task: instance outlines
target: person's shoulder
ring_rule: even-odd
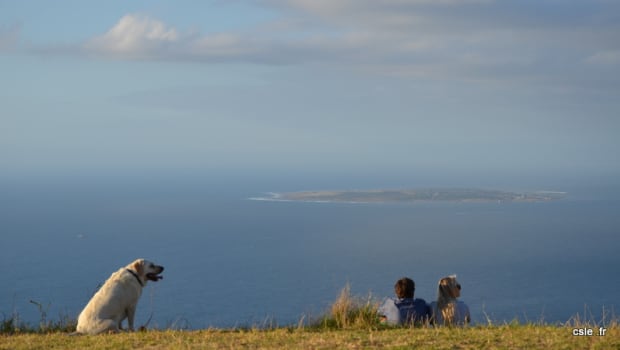
[[[458,307],[462,307],[467,308],[468,307],[466,303],[464,301],[459,300],[457,301],[457,305]]]
[[[458,314],[463,315],[463,317],[469,317],[470,311],[468,305],[464,302],[459,300],[456,304],[456,310]]]
[[[435,301],[434,301],[430,303],[429,302],[428,306],[431,313],[437,312],[438,308],[438,303]]]
[[[380,308],[381,309],[391,308],[396,307],[396,300],[392,298],[385,298],[383,302],[381,303]]]
[[[419,310],[424,310],[424,312],[428,312],[429,308],[430,310],[430,305],[425,300],[421,298],[417,298],[414,302],[414,307]]]
[[[396,303],[397,300],[393,298],[388,297],[383,300],[382,304],[392,304]]]
[[[381,322],[385,322],[389,324],[399,324],[399,309],[396,304],[396,300],[391,298],[386,298],[378,309],[378,314],[382,317]]]
[[[415,304],[424,304],[428,305],[428,304],[424,299],[420,298],[416,298],[414,301]]]
[[[469,308],[467,304],[464,302],[459,300],[456,305],[459,310],[462,310],[466,312],[469,312]]]

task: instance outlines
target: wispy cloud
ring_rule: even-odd
[[[84,48],[88,51],[105,55],[116,56],[124,56],[130,58],[157,58],[167,51],[168,48],[178,42],[179,35],[176,29],[167,26],[162,22],[145,16],[127,15],[119,20],[117,24],[104,34],[91,39],[84,44]]]
[[[612,65],[620,65],[620,50],[613,50],[607,51],[598,52],[591,56],[587,58],[587,62],[595,64]]]
[[[232,62],[244,61],[277,64],[291,62],[292,57],[285,58],[284,55],[295,50],[294,45],[280,42],[276,39],[257,36],[250,33],[244,33],[224,32],[203,34],[196,32],[181,32],[159,20],[145,15],[129,14],[122,17],[112,28],[102,35],[90,39],[81,46],[81,51],[89,55],[106,58],[175,61]]]
[[[277,18],[250,29],[203,33],[195,31],[184,32],[161,20],[144,15],[127,14],[105,32],[84,42],[77,48],[60,48],[67,53],[81,52],[95,57],[128,60],[190,61],[205,62],[246,62],[275,65],[286,64],[328,64],[372,73],[414,77],[453,78],[476,80],[530,79],[565,84],[572,79],[574,84],[591,70],[594,62],[599,64],[592,74],[610,74],[599,67],[601,63],[611,64],[618,61],[617,35],[620,31],[620,22],[616,19],[620,6],[607,1],[557,3],[553,1],[534,2],[478,0],[391,0],[378,2],[369,0],[262,0],[255,3],[270,8],[278,14]]]

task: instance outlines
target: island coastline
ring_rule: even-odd
[[[249,200],[292,202],[337,203],[402,203],[435,202],[483,203],[488,202],[548,202],[563,199],[567,193],[558,191],[542,191],[522,192],[469,188],[421,188],[417,189],[385,189],[363,190],[322,190],[287,192],[267,192],[265,197],[250,197]]]

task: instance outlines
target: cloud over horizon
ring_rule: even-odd
[[[266,53],[272,50],[276,43],[272,40],[264,40],[258,37],[253,37],[248,33],[242,34],[231,32],[220,32],[205,34],[201,34],[197,32],[181,32],[159,20],[145,15],[133,14],[126,14],[115,25],[104,34],[87,40],[81,47],[84,52],[91,56],[124,60],[135,60],[210,62],[245,62],[279,64],[284,61],[276,55],[268,58]]]
[[[524,6],[511,2],[502,5],[488,0],[406,1],[397,0],[378,3],[371,1],[342,1],[266,0],[259,3],[278,12],[278,17],[249,29],[207,32],[191,31],[184,32],[161,20],[147,15],[127,14],[101,35],[90,38],[82,44],[80,50],[92,57],[123,60],[141,60],[215,63],[220,62],[239,62],[274,65],[313,64],[338,66],[373,74],[404,77],[485,81],[531,81],[544,84],[579,85],[588,74],[593,81],[599,76],[609,80],[609,71],[620,63],[616,35],[620,30],[620,25],[608,11],[619,6],[600,2],[590,8],[575,2],[561,7],[551,2],[542,2],[538,5]],[[550,14],[543,17],[539,12]]]
[[[260,0],[197,3],[189,9],[170,2],[86,5],[67,2],[62,7],[40,2],[45,11],[32,14],[30,6],[13,5],[13,12],[0,18],[0,23],[24,23],[20,26],[0,26],[0,57],[5,65],[2,142],[6,163],[18,167],[30,158],[33,165],[57,158],[69,164],[97,163],[104,156],[109,164],[128,165],[138,158],[158,165],[162,153],[170,164],[216,159],[223,164],[261,162],[284,165],[300,161],[312,168],[337,164],[363,167],[376,164],[470,168],[538,169],[543,163],[547,169],[617,169],[618,93],[620,89],[619,3],[600,0],[584,1],[400,0],[373,1],[369,0]]]
[[[91,52],[100,53],[104,55],[126,55],[127,58],[144,58],[160,56],[165,51],[167,46],[178,41],[179,35],[176,29],[168,27],[161,21],[144,16],[132,15],[124,15],[117,23],[117,24],[104,34],[89,40],[84,44],[84,48]]]

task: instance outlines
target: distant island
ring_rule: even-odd
[[[544,191],[526,192],[513,192],[483,189],[455,188],[423,188],[416,189],[391,190],[387,189],[369,190],[329,190],[307,191],[276,193],[270,193],[265,197],[254,197],[249,199],[257,200],[286,201],[321,202],[352,203],[401,203],[431,201],[454,202],[543,202],[563,199],[567,192]]]

